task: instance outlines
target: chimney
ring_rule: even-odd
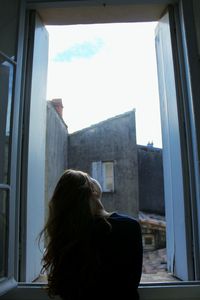
[[[56,99],[52,99],[52,101],[51,101],[55,109],[62,119],[63,113],[63,108],[62,99],[60,98],[54,98]]]
[[[152,148],[154,147],[153,144],[154,146],[153,142],[152,140],[152,142],[148,142],[147,147]]]

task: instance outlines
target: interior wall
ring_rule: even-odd
[[[11,58],[12,57],[14,58],[16,54],[16,40],[18,23],[18,12],[19,0],[14,1],[10,0],[4,1],[3,8],[4,9],[0,9],[0,50],[1,51],[5,54]]]
[[[198,0],[193,0],[194,15],[195,19],[196,33],[197,37],[198,49],[198,53],[200,57],[200,1]]]
[[[121,22],[140,22],[155,21],[159,19],[164,11],[168,4],[176,2],[175,0],[146,0],[140,1],[134,0],[124,1],[120,0],[102,1],[104,2],[96,1],[74,1],[72,4],[72,1],[61,1],[51,0],[53,1],[26,0],[28,9],[36,9],[43,21],[47,25],[59,25],[82,24],[102,23]]]
[[[40,8],[39,13],[45,24],[50,25],[58,25],[81,24],[106,23],[117,22],[115,23],[124,22],[141,22],[154,21],[159,19],[165,7],[163,4],[155,5],[148,5],[144,11],[144,7],[140,5],[121,5],[117,6],[113,5],[106,5],[101,5],[77,7],[51,8]]]

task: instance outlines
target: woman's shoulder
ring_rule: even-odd
[[[109,217],[109,219],[112,219],[122,221],[126,221],[136,223],[134,222],[138,223],[138,220],[134,217],[127,214],[115,212],[113,212]]]
[[[134,217],[127,214],[119,213],[115,212],[111,214],[108,219],[110,223],[111,221],[112,225],[113,223],[118,224],[122,224],[122,227],[124,224],[124,226],[140,228],[140,225],[138,220]]]

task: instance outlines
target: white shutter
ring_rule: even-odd
[[[101,187],[103,187],[103,183],[102,170],[102,162],[100,161],[96,161],[98,162],[92,162],[92,177],[98,181],[100,183]]]
[[[172,52],[172,41],[175,39],[171,35],[173,31],[170,32],[170,17],[169,13],[166,13],[159,22],[156,31],[156,45],[159,87],[160,103],[162,129],[163,147],[164,188],[165,192],[165,205],[167,229],[167,247],[168,269],[171,272],[179,278],[183,280],[193,280],[193,267],[191,246],[189,242],[190,240],[190,220],[186,217],[188,212],[185,204],[187,200],[184,192],[183,177],[183,169],[181,152],[180,134],[178,117],[177,96],[178,98],[175,82],[179,79],[175,77],[174,66]]]
[[[21,280],[28,282],[30,282],[37,278],[40,272],[41,268],[42,249],[39,249],[37,237],[44,225],[45,193],[45,150],[46,128],[46,84],[47,76],[48,54],[48,33],[37,14],[32,14],[32,24],[33,32],[30,33],[31,47],[33,47],[33,53],[28,63],[32,67],[30,77],[31,75],[30,102],[30,110],[29,129],[26,138],[28,142],[27,155],[27,177],[24,213],[25,217],[24,226],[26,229],[24,233],[24,238],[22,247]]]

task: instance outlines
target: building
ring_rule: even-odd
[[[80,169],[87,172],[92,176],[99,181],[103,189],[103,193],[102,202],[109,211],[117,210],[137,217],[139,208],[138,203],[138,181],[137,158],[136,133],[135,124],[135,111],[131,111],[109,119],[82,130],[69,135],[69,151],[68,162],[70,168]]]
[[[59,108],[62,108],[62,101],[61,99],[58,111],[57,108],[58,106],[58,101],[56,101],[57,106],[54,106],[54,101],[47,101],[46,114],[47,125],[46,128],[46,137],[45,141],[46,145],[45,156],[45,220],[47,215],[46,213],[48,209],[48,202],[51,197],[56,184],[61,174],[68,166],[68,129],[65,123],[62,118],[62,112]]]
[[[141,145],[137,145],[138,161],[138,169],[139,185],[140,211],[160,215],[164,217],[165,213],[164,192],[163,165],[162,149],[153,147],[153,145],[146,145],[148,146]]]
[[[144,250],[152,250],[166,247],[166,231],[164,201],[163,167],[162,156],[162,149],[156,148],[151,145],[144,146],[136,144],[135,110],[130,111],[103,121],[68,135],[67,127],[62,118],[62,114],[58,108],[54,106],[54,101],[47,101],[46,168],[46,209],[56,183],[60,175],[66,167],[81,170],[89,174],[100,182],[103,191],[102,196],[102,201],[105,208],[109,211],[116,211],[127,214],[136,218],[140,221],[142,228]],[[62,107],[62,101],[60,98],[60,107]]]
[[[152,213],[165,216],[162,156],[162,149],[148,146],[136,145],[135,110],[124,113],[70,134],[68,132],[67,127],[61,116],[56,110],[52,101],[47,101],[47,120],[46,151],[46,171],[47,199],[50,199],[55,184],[62,172],[67,168],[78,169],[88,173],[100,182],[103,190],[102,201],[107,210],[112,211],[116,210],[122,213],[126,213],[138,218],[139,210],[148,213]],[[155,178],[157,183],[155,186]]]
[[[146,145],[148,146],[137,145],[138,159],[138,167],[139,189],[139,220],[141,225],[143,238],[143,242],[144,250],[153,250],[167,247],[166,246],[166,231],[165,208],[164,189],[163,166],[162,149],[153,147],[153,143]]]

